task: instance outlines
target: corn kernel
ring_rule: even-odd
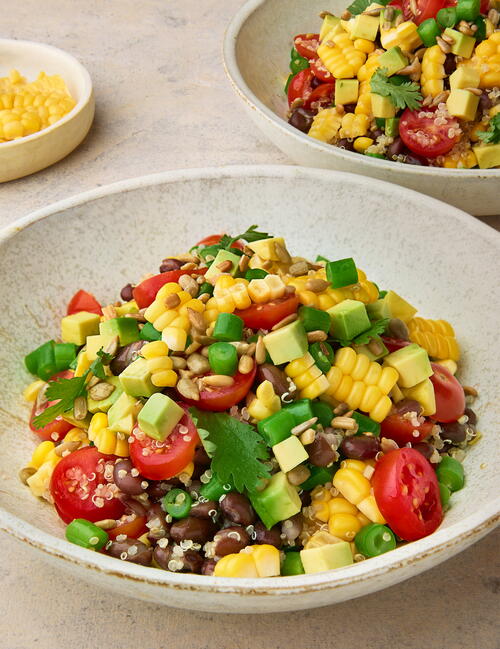
[[[332,480],[333,484],[348,501],[356,505],[367,497],[370,493],[370,482],[363,475],[360,471],[349,468],[340,468],[335,474]]]
[[[45,384],[45,382],[41,380],[36,380],[30,384],[24,389],[23,393],[23,397],[26,401],[30,402],[34,402],[37,398],[40,390]]]
[[[168,347],[165,342],[161,341],[154,341],[148,343],[141,348],[141,356],[147,359],[151,359],[155,358],[159,356],[168,356]]]
[[[366,137],[359,137],[354,141],[353,146],[354,148],[357,152],[362,153],[370,146],[373,145],[374,141],[372,138]]]
[[[328,523],[329,533],[346,541],[352,541],[356,534],[362,527],[361,523],[355,515],[350,513],[337,513],[330,517]]]

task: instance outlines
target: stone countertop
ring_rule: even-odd
[[[122,179],[174,168],[259,163],[290,164],[289,160],[264,138],[246,117],[224,74],[221,59],[221,40],[227,20],[240,1],[218,0],[167,2],[163,0],[119,0],[75,2],[68,0],[23,0],[3,0],[2,36],[50,43],[75,55],[88,69],[93,79],[97,105],[95,122],[88,137],[73,154],[43,172],[0,186],[0,227],[29,212],[76,193]],[[110,595],[54,569],[34,558],[22,545],[3,535],[0,539],[0,647],[7,649],[88,649],[104,644],[107,649],[156,649],[164,646],[170,649],[257,649],[324,649],[340,642],[343,648],[458,649],[493,649],[499,647],[495,631],[499,576],[497,551],[500,532],[496,532],[455,558],[403,584],[357,600],[319,610],[268,616],[219,616],[168,609]],[[498,227],[492,216],[487,221]]]

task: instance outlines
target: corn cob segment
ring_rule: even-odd
[[[473,57],[469,60],[463,63],[463,65],[472,65],[477,68],[480,75],[480,88],[492,88],[500,86],[500,31],[495,31],[489,38],[481,42],[476,48]]]
[[[317,366],[311,354],[307,353],[302,357],[291,362],[285,367],[285,373],[292,379],[299,390],[299,395],[301,399],[305,398],[314,399],[324,393],[329,387],[329,383],[326,377]]]
[[[355,47],[352,41],[347,33],[339,33],[330,40],[323,42],[318,48],[317,53],[324,65],[333,76],[337,79],[346,79],[353,78],[366,60],[366,54]]]
[[[339,134],[341,138],[354,138],[366,135],[370,125],[370,117],[366,114],[347,113],[343,116],[341,128]]]
[[[441,360],[450,359],[454,361],[458,361],[460,357],[460,351],[458,343],[455,337],[455,333],[451,324],[444,320],[434,320],[415,317],[408,324],[408,328],[410,335],[410,340],[418,344],[426,350],[431,357]]]
[[[410,52],[423,44],[417,31],[417,25],[410,21],[406,21],[395,27],[388,30],[381,30],[381,45],[387,50],[398,45],[404,52]]]
[[[376,50],[369,55],[365,63],[359,70],[357,76],[360,83],[358,101],[355,110],[355,114],[364,114],[370,116],[372,115],[371,100],[371,91],[370,82],[371,78],[378,67],[379,58],[381,53],[381,50]]]
[[[444,65],[446,58],[446,54],[442,51],[438,45],[436,45],[426,49],[422,61],[421,76],[420,80],[424,97],[430,95],[434,97],[444,91],[444,80],[445,74]]]
[[[317,113],[307,135],[323,142],[332,142],[337,137],[342,121],[342,115],[338,112],[336,108],[327,108]]]
[[[108,420],[106,413],[96,413],[92,418],[88,431],[88,439],[93,442],[98,451],[105,454],[112,454],[121,457],[129,457],[129,447],[127,438],[125,434],[120,432],[110,430],[107,426]]]
[[[307,282],[312,279],[319,279],[326,280],[326,273],[323,268],[310,275],[284,278],[285,283],[295,287],[300,302],[307,306],[312,306],[324,310],[326,310],[342,301],[346,299],[352,299],[360,301],[366,304],[374,301],[378,299],[379,292],[376,286],[367,279],[366,275],[362,270],[358,269],[358,283],[353,285],[335,289],[330,287],[318,293],[307,289]]]

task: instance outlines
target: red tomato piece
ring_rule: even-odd
[[[256,364],[253,369],[249,374],[236,373],[233,378],[234,382],[232,386],[228,387],[219,387],[212,390],[204,390],[200,391],[200,399],[196,401],[183,398],[185,402],[192,406],[199,408],[201,410],[219,412],[227,410],[242,401],[251,389],[256,373]]]
[[[464,414],[465,408],[465,395],[462,387],[458,380],[451,374],[448,369],[436,363],[430,363],[434,373],[430,378],[434,388],[436,403],[436,413],[432,415],[432,419],[444,423],[454,422]]]
[[[294,37],[294,46],[298,53],[303,57],[310,59],[317,57],[317,49],[319,45],[319,34],[308,33],[306,34],[300,34]]]
[[[490,7],[490,1],[488,0],[481,0],[480,7],[480,13],[484,15],[487,15]],[[457,3],[455,2],[454,1],[453,6]],[[451,5],[446,5],[449,6]]]
[[[300,71],[292,78],[288,87],[288,104],[291,106],[295,99],[299,98],[306,102],[313,90],[311,83],[314,76],[312,71],[309,67]]]
[[[191,274],[203,274],[206,272],[206,268],[202,269],[194,270],[176,270],[158,274],[145,280],[133,288],[133,298],[137,303],[139,308],[144,308],[149,306],[154,300],[158,292],[163,285],[170,282],[177,282],[180,276],[188,273]]]
[[[381,336],[381,340],[385,345],[390,353],[397,350],[409,345],[411,341],[407,341],[395,338],[385,336]]]
[[[325,83],[333,83],[335,80],[333,76],[327,69],[322,62],[318,57],[317,59],[310,59],[310,67],[316,77],[321,81]]]
[[[441,522],[443,517],[437,477],[430,463],[417,450],[410,448],[401,448],[385,454],[377,463],[371,480],[377,504],[382,514],[393,531],[404,540],[409,541],[420,539],[434,532]]]
[[[139,516],[129,522],[122,523],[116,527],[108,531],[109,537],[114,540],[118,535],[123,534],[130,538],[138,538],[149,531],[146,525],[147,520],[145,516]]]
[[[179,403],[186,412],[173,431],[163,442],[157,441],[142,433],[138,426],[133,430],[129,447],[131,460],[134,465],[145,478],[152,480],[166,480],[176,475],[190,463],[194,456],[195,448],[200,441],[197,430],[187,411],[187,405]],[[187,429],[187,433],[181,433],[181,429]]]
[[[385,437],[394,440],[400,446],[404,446],[407,442],[415,443],[423,440],[431,434],[433,426],[431,421],[426,420],[416,425],[412,424],[410,420],[399,414],[389,414],[381,423],[381,434]],[[417,435],[413,434],[416,430],[419,434]]]
[[[71,315],[83,311],[102,315],[102,310],[101,306],[95,297],[91,294],[84,290],[80,290],[74,294],[67,306],[67,315]]]
[[[125,506],[118,498],[119,492],[113,482],[107,480],[105,476],[107,466],[113,467],[116,457],[102,454],[94,447],[86,447],[75,451],[62,458],[55,468],[50,483],[50,489],[58,514],[64,522],[68,523],[77,518],[82,518],[93,522],[108,518],[117,519],[121,517],[124,512]]]
[[[35,400],[30,417],[29,425],[30,429],[40,437],[43,441],[61,441],[69,430],[74,426],[67,422],[60,416],[56,417],[53,421],[41,428],[37,429],[34,425],[33,421],[35,417],[41,414],[49,407],[57,403],[58,401],[45,402],[44,404],[37,408],[37,404]],[[71,379],[75,373],[71,370],[64,370],[51,377],[49,383],[61,378]]]
[[[417,11],[416,15],[412,12],[410,0],[402,0],[402,7],[404,18],[407,20],[413,20],[418,25],[428,18],[434,18],[439,10],[445,7],[445,0],[417,0]]]
[[[293,295],[275,300],[265,304],[254,304],[246,309],[235,311],[235,314],[242,318],[246,327],[253,329],[262,329],[269,330],[277,323],[286,317],[297,311],[299,304],[298,296]]]
[[[196,245],[199,246],[209,246],[218,244],[223,235],[219,234],[213,234],[215,235],[210,235],[199,241]],[[245,245],[243,241],[237,240],[231,244],[231,248],[235,248],[243,251]]]
[[[315,88],[304,103],[304,108],[318,111],[322,108],[327,107],[332,105],[335,88],[335,83],[323,83]]]
[[[446,119],[444,124],[440,124],[436,125],[434,117],[420,117],[421,113],[430,113],[435,111],[429,109],[413,111],[406,109],[401,116],[400,125],[400,136],[406,146],[413,152],[420,156],[432,158],[448,153],[459,140],[459,135],[456,134],[459,128],[458,121],[454,118],[450,118]]]

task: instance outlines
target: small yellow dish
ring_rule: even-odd
[[[0,182],[4,182],[22,177],[34,173],[51,165],[65,157],[79,145],[87,134],[93,121],[95,105],[91,79],[87,71],[74,57],[63,51],[51,46],[35,42],[0,39],[0,78],[9,76],[14,68],[29,82],[35,81],[43,71],[49,78],[56,74],[62,79],[75,103],[74,107],[52,124],[31,134],[7,141],[0,141]]]

